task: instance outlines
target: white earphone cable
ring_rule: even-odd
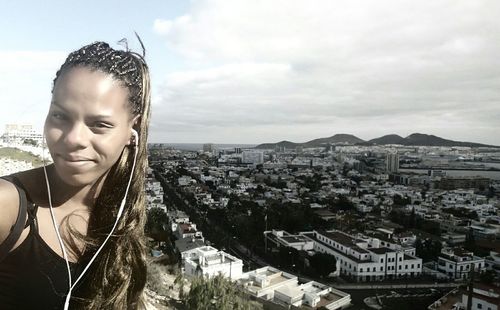
[[[59,230],[58,225],[53,209],[51,195],[51,191],[48,179],[47,170],[46,172],[45,149],[44,145],[45,141],[45,135],[43,135],[42,142],[42,154],[43,168],[46,184],[49,204],[49,208],[53,225],[55,229],[56,234],[65,260],[68,274],[69,288],[72,284],[72,279],[70,266],[67,252],[61,236]]]
[[[112,235],[114,231],[123,212],[125,206],[126,200],[132,179],[135,168],[136,161],[138,152],[138,145],[135,146],[134,158],[129,180],[127,186],[124,197],[121,202],[117,215],[115,222],[110,232],[106,238],[91,259],[87,265],[73,284],[70,288],[66,297],[64,308],[64,310],[69,310],[69,302],[71,297],[72,291],[87,271],[107,242]]]
[[[48,177],[46,170],[46,165],[44,155],[43,141],[42,144],[42,154],[44,166],[43,166],[47,188],[50,211],[52,217],[52,221],[61,247],[66,264],[68,273],[69,290],[65,300],[64,308],[65,310],[69,309],[69,303],[72,292],[78,282],[79,282],[95,260],[100,252],[104,247],[107,242],[112,235],[123,212],[126,202],[126,200],[131,183],[136,163],[138,151],[138,133],[133,129],[133,133],[135,137],[134,158],[130,175],[124,196],[120,205],[115,222],[110,232],[84,269],[74,283],[72,283],[72,279],[70,266],[68,257],[65,246],[62,240],[55,216],[52,209],[52,203],[50,191],[50,187]]]

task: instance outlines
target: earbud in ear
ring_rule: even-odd
[[[134,136],[134,140],[133,145],[136,146],[138,145],[139,141],[139,137],[138,133],[135,129],[131,129],[132,135]]]

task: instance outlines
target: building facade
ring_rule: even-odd
[[[440,272],[444,273],[451,279],[465,279],[469,278],[472,269],[473,267],[475,272],[480,272],[485,270],[485,259],[475,256],[474,256],[473,252],[467,251],[462,248],[444,248],[438,257],[438,263],[437,267]]]

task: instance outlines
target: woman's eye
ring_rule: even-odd
[[[102,122],[98,122],[94,124],[94,127],[99,128],[112,128],[112,125],[111,125],[107,123]]]
[[[64,114],[56,112],[52,113],[52,118],[59,120],[64,120],[66,118]]]

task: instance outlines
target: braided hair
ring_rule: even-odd
[[[132,113],[137,114],[141,112],[140,97],[142,86],[142,81],[143,75],[137,63],[141,61],[145,67],[144,57],[136,53],[126,50],[116,50],[110,47],[108,43],[102,42],[95,42],[70,53],[65,62],[58,71],[53,82],[55,83],[62,73],[71,68],[80,66],[110,74],[116,79],[120,81],[130,92],[130,96],[129,100],[132,105]]]
[[[71,249],[79,257],[79,261],[83,266],[90,259],[109,233],[116,218],[120,202],[125,193],[128,177],[133,172],[133,176],[127,199],[126,206],[115,232],[90,268],[77,288],[71,303],[71,308],[92,309],[137,309],[143,306],[142,295],[146,282],[147,269],[146,264],[144,228],[145,220],[145,210],[144,183],[147,164],[146,144],[150,110],[150,89],[149,70],[142,55],[127,50],[115,50],[104,42],[94,42],[71,53],[56,74],[54,85],[59,78],[71,69],[83,67],[110,75],[128,90],[128,99],[131,117],[139,116],[138,121],[134,126],[139,135],[137,160],[135,171],[131,171],[134,153],[131,148],[125,146],[119,159],[109,170],[99,195],[90,211],[87,234],[83,235],[67,224],[72,237],[86,244],[83,251],[78,248],[74,239],[67,240]],[[142,41],[138,38],[144,50]]]

